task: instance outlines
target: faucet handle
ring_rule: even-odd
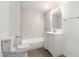
[[[56,33],[56,30],[55,29],[52,31]]]
[[[20,38],[22,36],[17,36],[14,38]]]

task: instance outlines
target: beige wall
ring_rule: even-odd
[[[25,39],[30,38],[32,38],[43,37],[44,29],[44,23],[43,14],[39,12],[33,11],[22,10],[22,34],[23,38],[27,38]]]

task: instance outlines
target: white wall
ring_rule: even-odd
[[[9,20],[10,22],[9,16],[10,18],[9,11],[9,2],[1,2],[0,0],[0,40],[3,36],[3,38],[9,36],[9,32],[10,34],[9,29]],[[2,56],[1,45],[1,40],[0,43],[0,56]]]
[[[40,12],[29,10],[30,11],[26,10],[22,10],[22,34],[23,38],[27,38],[25,39],[30,38],[34,38],[43,37],[44,29],[44,23],[43,14]]]
[[[45,28],[44,26],[45,30],[44,32],[50,32],[52,29],[52,12],[53,11],[49,10],[45,12],[44,15],[44,22]]]
[[[63,2],[63,6],[62,4],[63,8],[63,18],[68,20],[64,21],[63,22],[63,26],[65,39],[65,43],[64,54],[67,56],[74,56],[72,57],[78,56],[79,58],[79,45],[78,47],[79,43],[79,19],[74,19],[70,20],[66,18],[76,17],[79,16],[79,2],[77,1],[78,2],[73,1],[75,2]]]

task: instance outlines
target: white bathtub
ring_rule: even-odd
[[[28,39],[24,38],[22,41],[22,47],[26,46],[27,48],[33,49],[40,48],[44,46],[43,43],[44,45],[44,38],[42,37],[38,38],[36,38]],[[29,47],[27,47],[28,45]]]
[[[44,38],[42,37],[41,38],[24,39],[22,40],[22,44],[17,46],[17,48],[13,46],[13,41],[14,41],[14,38],[9,39],[11,40],[11,47],[10,48],[11,48],[11,51],[9,51],[16,54],[16,53],[21,53],[27,50],[36,49],[36,48],[40,48],[44,46],[43,43],[44,43]],[[7,50],[8,48],[6,47],[4,48],[5,52],[7,52]],[[26,56],[27,56],[27,53],[26,53]],[[14,56],[14,55],[11,55],[11,56]],[[15,55],[16,57],[17,55]],[[8,45],[7,45],[8,46]],[[6,48],[7,48],[7,49]],[[6,50],[5,49],[6,49]]]

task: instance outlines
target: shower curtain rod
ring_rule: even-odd
[[[78,17],[75,17],[64,19],[65,22],[67,19],[72,19],[79,18],[79,15]]]

